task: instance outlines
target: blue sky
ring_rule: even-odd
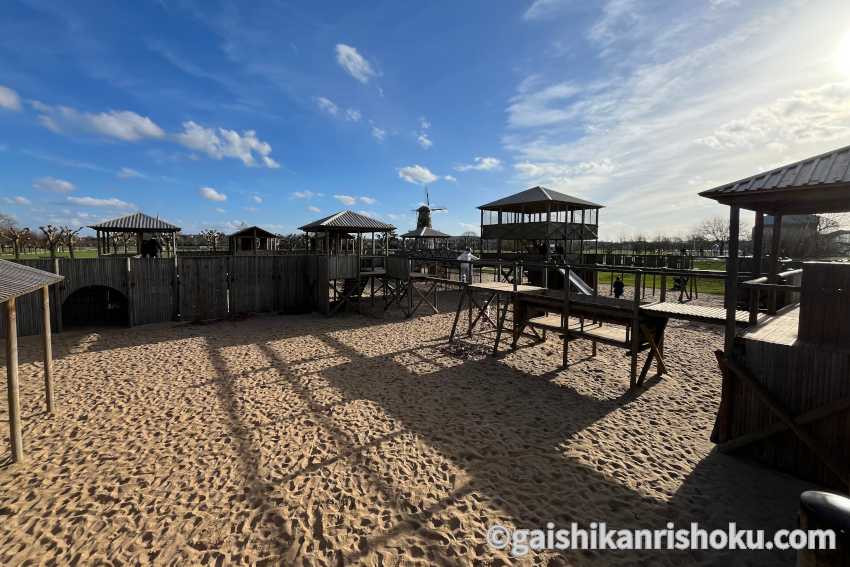
[[[242,222],[289,233],[309,221],[345,208],[366,212],[407,230],[427,184],[433,202],[450,210],[435,217],[435,227],[454,234],[478,227],[477,205],[539,183],[607,205],[601,217],[603,237],[686,233],[703,219],[725,211],[696,195],[700,190],[850,142],[850,3],[843,1],[794,2],[713,0],[684,2],[542,0],[519,2],[252,2],[180,1],[122,2],[6,0],[0,34],[0,210],[33,227],[47,222],[80,226],[137,210],[164,217],[191,232],[212,227],[227,231]]]

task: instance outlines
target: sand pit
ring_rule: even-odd
[[[668,521],[725,527],[729,521],[771,531],[795,526],[797,499],[806,483],[713,451],[708,438],[719,397],[719,379],[712,353],[723,341],[718,328],[672,323],[666,341],[668,376],[636,394],[628,394],[628,361],[621,350],[601,346],[597,359],[589,360],[590,344],[574,343],[570,372],[559,371],[560,343],[556,338],[497,358],[482,355],[475,338],[464,351],[445,348],[453,313],[403,320],[396,313],[380,319],[351,315],[329,319],[319,316],[268,316],[204,325],[160,325],[97,333],[69,332],[54,337],[60,414],[50,419],[42,413],[38,337],[21,339],[21,371],[26,464],[0,467],[0,565],[26,562],[167,564],[464,565],[470,564],[629,565],[793,564],[794,554],[694,552],[540,552],[520,558],[488,548],[484,534],[492,523],[525,528],[605,521],[612,527],[663,528]],[[8,455],[4,422],[1,459]]]

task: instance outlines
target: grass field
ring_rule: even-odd
[[[23,253],[19,256],[21,260],[46,259],[50,259],[50,253],[47,251],[40,251],[33,253]],[[79,259],[90,258],[95,258],[97,255],[97,250],[94,248],[84,248],[82,249],[75,249],[75,258]],[[68,258],[69,256],[67,250],[62,251],[57,253],[57,257],[64,258]],[[14,259],[14,255],[10,253],[0,255],[0,258],[8,260]]]

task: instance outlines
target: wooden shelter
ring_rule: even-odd
[[[513,250],[520,250],[532,243],[536,248],[536,254],[545,257],[550,256],[554,245],[554,253],[566,257],[572,262],[581,263],[585,250],[585,242],[590,241],[598,242],[598,216],[601,205],[543,187],[537,186],[478,207],[481,212],[481,239],[486,240],[496,240],[496,257],[503,257],[503,241],[514,241]]]
[[[110,245],[114,243],[115,234],[128,233],[136,235],[136,254],[149,255],[144,253],[145,245],[144,234],[162,235],[171,239],[171,245],[172,255],[176,257],[176,234],[181,228],[164,221],[139,212],[133,214],[99,223],[88,227],[96,231],[97,246],[98,256],[109,254]]]
[[[448,240],[451,236],[438,230],[426,226],[409,231],[401,235],[402,240],[406,247],[406,240],[413,240],[413,250],[433,250],[444,247]]]
[[[802,477],[846,490],[850,484],[850,431],[847,426],[850,407],[850,265],[844,263],[805,262],[803,269],[779,273],[779,257],[783,216],[850,211],[850,147],[845,147],[700,193],[730,207],[730,239],[726,286],[726,323],[724,351],[716,353],[723,375],[722,399],[713,437],[723,451],[741,450]],[[750,281],[740,282],[738,272],[740,209],[755,211],[753,268]],[[736,332],[736,316],[740,287],[749,290],[750,328],[740,333]],[[768,267],[762,266],[765,214],[773,217]],[[800,302],[776,310],[776,293],[786,293],[800,297]],[[768,296],[762,307],[761,294]]]
[[[364,254],[364,234],[371,234],[371,255],[389,255],[389,234],[396,230],[395,226],[352,211],[345,210],[315,221],[299,228],[309,236],[309,252],[331,255],[338,255],[351,254],[359,256]],[[384,234],[384,245],[383,250],[377,250],[375,234]],[[352,234],[356,234],[356,238],[350,239]]]
[[[9,425],[11,454],[13,462],[21,462],[24,456],[19,395],[16,298],[40,290],[42,297],[44,366],[44,374],[46,401],[46,408],[49,413],[54,413],[54,393],[52,371],[51,319],[50,314],[49,286],[63,280],[62,276],[0,259],[0,302],[4,303],[6,334],[6,358],[7,392],[9,411]]]
[[[278,247],[279,238],[277,234],[268,231],[256,226],[251,226],[238,231],[228,236],[229,246],[231,255],[265,255],[275,253]]]

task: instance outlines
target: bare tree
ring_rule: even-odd
[[[61,237],[64,241],[69,253],[71,259],[75,259],[74,248],[78,240],[78,234],[83,230],[83,226],[75,230],[68,226],[64,226],[60,228],[61,232]]]
[[[220,231],[213,229],[208,229],[200,232],[200,234],[206,242],[208,246],[214,253],[217,252],[217,247],[219,239],[225,236]]]
[[[714,217],[704,221],[700,226],[699,231],[703,238],[718,245],[719,249],[719,254],[723,257],[730,234],[728,221],[720,217]]]
[[[39,227],[44,236],[45,247],[49,250],[51,259],[56,258],[57,251],[63,241],[63,230],[59,227],[49,224],[48,225]]]
[[[13,225],[0,229],[0,234],[3,238],[11,243],[15,260],[19,260],[21,250],[24,244],[30,239],[31,233],[29,228],[19,228]]]

